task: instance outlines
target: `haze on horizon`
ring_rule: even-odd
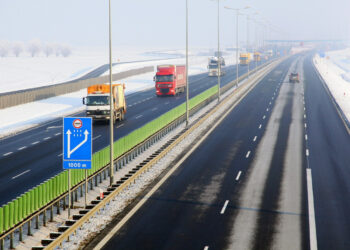
[[[51,1],[43,0],[1,0],[0,5],[0,40],[19,41],[27,41],[33,39],[38,39],[49,42],[62,42],[77,46],[106,46],[108,42],[108,0],[103,1],[89,0],[55,0]],[[350,36],[350,18],[348,12],[350,8],[350,0],[300,0],[288,1],[266,0],[248,0],[242,1],[220,0],[221,43],[225,46],[231,46],[235,40],[235,16],[233,11],[226,10],[223,6],[229,6],[233,8],[242,8],[248,5],[253,7],[243,12],[251,14],[256,12],[260,13],[255,17],[259,22],[271,23],[270,33],[265,29],[265,39],[318,40],[348,40]],[[185,0],[179,1],[160,0],[136,1],[112,1],[112,17],[113,45],[118,46],[181,48],[185,47]],[[215,47],[217,43],[217,2],[209,0],[189,0],[189,39],[190,47]],[[242,16],[240,20],[239,33],[241,42],[246,41],[246,17]],[[258,29],[256,33],[254,24],[250,22],[250,40],[257,36],[262,39],[263,30],[262,25],[257,25]]]

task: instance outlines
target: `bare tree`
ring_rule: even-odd
[[[47,57],[49,57],[54,51],[54,46],[52,44],[46,43],[43,49],[44,52]]]
[[[20,57],[19,56],[23,51],[23,43],[21,42],[15,42],[12,46],[12,51],[16,57]]]
[[[53,44],[54,54],[55,52],[56,57],[60,56],[61,54],[62,46],[59,44]]]
[[[65,57],[66,57],[70,56],[72,52],[70,47],[68,45],[64,45],[63,47],[62,45],[61,54]]]
[[[40,46],[42,46],[40,40],[36,39],[31,41],[30,41],[27,49],[29,53],[30,53],[32,57],[37,56],[40,52],[42,47]]]
[[[0,41],[0,57],[6,57],[8,55],[9,51],[9,45],[8,41],[2,40],[4,41]]]

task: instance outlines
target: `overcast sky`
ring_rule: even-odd
[[[0,40],[19,41],[27,41],[33,39],[39,39],[46,42],[62,42],[77,46],[104,46],[108,44],[108,0],[0,0]],[[221,4],[221,40],[225,47],[234,43],[235,25],[234,12],[223,9],[224,5],[241,8],[247,5],[254,7],[245,13],[259,12],[257,19],[268,19],[277,32],[270,33],[269,38],[278,39],[349,39],[350,31],[350,0],[243,0],[239,1],[223,0]],[[154,47],[171,48],[182,48],[185,44],[185,0],[112,0],[113,36],[113,45],[120,46]],[[217,42],[217,2],[209,0],[189,0],[190,47],[215,47]],[[240,18],[240,40],[246,40],[246,21],[244,16]],[[254,28],[251,23],[251,30],[250,39],[254,38]],[[258,26],[258,37],[261,37],[262,26]]]

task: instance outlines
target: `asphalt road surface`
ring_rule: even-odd
[[[57,119],[41,125],[40,126],[0,140],[0,184],[0,205],[4,204],[62,171],[62,119]],[[185,101],[185,94],[174,97],[159,98],[155,96],[155,90],[151,89],[131,94],[126,97],[128,108],[125,121],[116,124],[114,132],[114,138],[115,140],[133,131]],[[189,76],[190,88],[190,98],[217,84],[217,77],[209,77],[207,73]],[[99,123],[94,125],[93,132],[93,151],[95,152],[105,147],[109,144],[109,128],[108,124]],[[236,78],[236,67],[226,67],[227,74],[221,78],[221,86],[224,86]],[[242,66],[239,70],[239,75],[246,73],[248,67]],[[85,116],[84,112],[71,115],[74,116]],[[254,68],[256,63],[251,63],[250,68]]]
[[[277,67],[258,84],[157,191],[147,201],[105,245],[104,249],[273,249],[345,249],[350,249],[350,220],[346,213],[350,211],[349,190],[350,169],[347,165],[350,161],[350,140],[349,135],[337,110],[312,64],[310,55],[302,55],[289,58]],[[291,72],[299,72],[301,83],[289,83],[287,76]],[[95,241],[100,241],[109,230],[105,230]]]

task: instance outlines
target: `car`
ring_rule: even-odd
[[[299,78],[299,74],[297,73],[291,73],[289,76],[289,82],[292,83],[297,83],[295,82],[299,83],[300,82]]]

